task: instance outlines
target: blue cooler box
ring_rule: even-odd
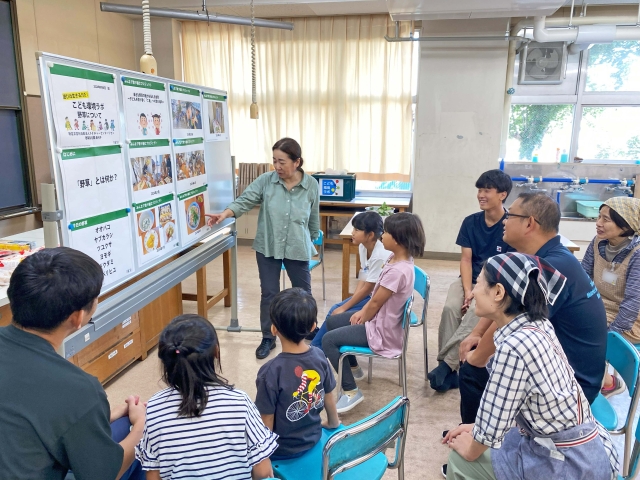
[[[354,199],[356,194],[356,174],[338,175],[328,175],[323,172],[321,172],[311,175],[319,182],[320,200],[337,201],[341,201],[348,202]]]

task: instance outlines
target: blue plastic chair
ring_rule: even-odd
[[[314,270],[317,266],[322,266],[322,274],[323,296],[323,300],[325,300],[325,284],[324,257],[324,241],[323,243],[324,234],[322,230],[319,230],[319,235],[317,239],[312,243],[316,246],[320,246],[317,260],[312,258],[309,262],[309,269],[310,271]],[[285,284],[286,270],[283,262],[281,267],[282,273],[282,289],[285,290]]]
[[[616,435],[625,434],[625,441],[624,456],[622,474],[624,478],[628,474],[631,454],[631,450],[633,421],[640,397],[638,385],[638,377],[640,370],[640,356],[636,348],[617,332],[608,332],[606,360],[620,375],[626,383],[631,400],[626,419],[622,427],[618,429],[618,417],[613,407],[605,397],[600,394],[596,398],[591,407],[594,416],[611,434]]]
[[[375,413],[349,426],[341,426],[335,430],[323,430],[321,439],[313,448],[300,457],[286,460],[272,460],[274,475],[281,480],[380,480],[388,468],[398,470],[398,480],[404,480],[404,466],[403,462],[409,413],[409,400],[405,397],[396,397],[392,402]],[[389,462],[383,451],[395,442],[395,457],[393,462]]]
[[[425,380],[427,380],[428,368],[428,358],[427,335],[427,325],[426,321],[430,290],[430,281],[429,277],[425,271],[414,265],[415,278],[414,283],[414,289],[424,300],[422,312],[420,319],[412,310],[410,317],[410,323],[411,327],[423,326],[423,342],[424,356],[425,376]]]
[[[390,358],[399,360],[399,385],[401,385],[403,390],[403,396],[407,398],[407,391],[406,352],[408,341],[408,335],[410,328],[410,315],[413,302],[413,295],[405,303],[402,322],[403,334],[403,342],[402,351],[400,355]],[[369,357],[367,382],[371,384],[372,374],[372,360],[374,357],[381,358],[387,358],[374,353],[371,349],[366,347],[346,346],[340,348],[340,355],[338,367],[338,400],[342,394],[342,365],[346,356],[351,355],[355,355]]]

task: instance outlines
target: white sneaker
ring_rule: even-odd
[[[364,400],[364,397],[361,391],[357,389],[355,394],[349,395],[347,393],[343,393],[336,405],[338,413],[344,413],[349,411]]]
[[[361,380],[365,378],[365,374],[360,366],[356,367],[351,367],[351,371],[353,376],[355,380]]]

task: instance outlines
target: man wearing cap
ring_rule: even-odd
[[[605,368],[607,329],[605,309],[595,284],[586,274],[580,263],[568,249],[562,245],[558,233],[560,214],[559,205],[544,193],[522,193],[513,203],[504,222],[504,240],[519,252],[538,256],[548,262],[565,276],[568,283],[549,310],[549,320],[553,325],[560,343],[589,403],[593,402],[599,393]],[[482,318],[469,336],[460,345],[460,359],[465,362],[460,369],[461,414],[463,423],[474,423],[483,392],[489,378],[486,366],[495,350],[493,335],[497,327],[492,321]]]
[[[640,344],[640,234],[640,199],[627,197],[612,197],[601,206],[596,225],[596,235],[588,247],[582,262],[582,266],[593,281],[602,297],[605,306],[609,331],[616,331],[626,338],[631,344]],[[625,391],[625,384],[617,374],[613,375],[607,373],[601,393],[607,397]]]

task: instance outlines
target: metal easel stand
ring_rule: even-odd
[[[58,222],[63,219],[63,212],[57,209],[56,203],[55,184],[41,183],[42,205],[42,209],[41,214],[43,222],[43,226],[45,245],[46,248],[53,248],[58,247],[60,243],[59,241]]]

